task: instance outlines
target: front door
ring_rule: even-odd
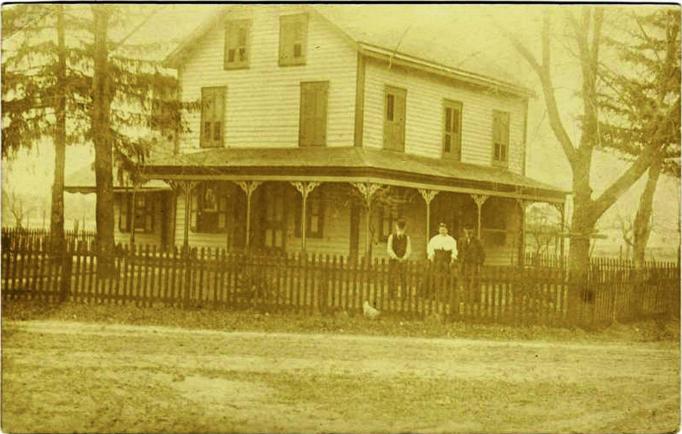
[[[285,206],[286,192],[281,185],[273,184],[275,185],[268,185],[262,196],[261,207],[262,217],[261,219],[262,225],[261,229],[262,233],[262,247],[268,250],[284,251],[286,246],[286,210]]]

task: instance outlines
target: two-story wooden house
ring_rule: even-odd
[[[510,263],[521,251],[524,206],[530,201],[545,201],[562,206],[565,193],[525,176],[528,90],[509,82],[449,66],[446,59],[422,58],[356,32],[322,5],[229,5],[189,36],[167,59],[167,65],[177,69],[183,101],[200,101],[200,109],[182,113],[190,131],[181,135],[165,155],[156,155],[143,171],[150,180],[164,180],[176,191],[169,205],[151,209],[165,209],[175,244],[235,249],[252,248],[361,256],[370,249],[376,257],[385,255],[385,241],[396,217],[406,218],[415,256],[424,257],[428,237],[435,235],[438,222],[446,222],[455,236],[464,225],[478,229],[491,263]]]

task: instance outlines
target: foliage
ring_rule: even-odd
[[[604,63],[600,64],[600,77],[606,85],[599,101],[603,115],[600,127],[603,137],[603,145],[616,150],[628,157],[639,155],[644,148],[650,147],[661,151],[660,158],[665,159],[664,172],[679,178],[680,126],[680,11],[676,8],[664,9],[660,8],[646,15],[630,12],[626,14],[615,14],[613,18],[625,23],[621,32],[605,39],[606,45],[616,51],[621,63],[617,69]]]

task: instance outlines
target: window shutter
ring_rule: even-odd
[[[385,92],[384,121],[384,148],[387,149],[402,151],[404,150],[405,136],[406,106],[406,93],[405,89],[386,86]]]
[[[223,232],[226,228],[227,212],[227,196],[221,192],[221,193],[218,199],[218,229]]]
[[[130,225],[129,214],[130,198],[128,194],[124,193],[125,194],[120,195],[119,210],[119,232],[129,232],[129,223]]]
[[[300,116],[299,127],[299,146],[325,146],[326,142],[328,91],[328,82],[302,82],[301,87]]]
[[[318,84],[315,100],[315,121],[314,128],[316,139],[315,144],[319,146],[326,145],[327,110],[328,98],[328,82]]]
[[[146,204],[145,223],[145,231],[150,233],[153,232],[154,214],[155,203],[154,196],[150,194],[146,197],[145,206]]]

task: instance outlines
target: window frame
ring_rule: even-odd
[[[508,167],[509,163],[509,157],[511,133],[511,115],[509,111],[493,110],[492,131],[492,154],[491,158],[493,166]],[[497,141],[499,119],[506,120],[506,133],[503,141]],[[498,144],[499,146],[500,152],[498,152]],[[501,158],[502,154],[503,154],[505,158]]]
[[[442,110],[442,142],[441,147],[442,157],[453,159],[457,161],[461,161],[462,155],[462,129],[463,107],[462,102],[448,99],[443,99]],[[456,140],[452,140],[453,136],[453,131],[448,131],[446,127],[448,122],[447,115],[448,109],[458,111],[457,119],[458,129]],[[450,145],[450,151],[446,151],[446,140],[449,136],[451,140]]]
[[[324,226],[326,204],[322,196],[321,186],[317,186],[309,195],[306,201],[306,238],[321,239],[324,237]],[[299,193],[294,221],[295,225],[294,237],[301,238],[302,198]],[[317,202],[318,206],[318,231],[311,231],[312,214],[312,203]]]
[[[250,67],[251,51],[251,35],[252,21],[249,19],[233,19],[225,21],[224,30],[224,66],[224,70],[248,69]],[[243,29],[246,33],[244,45],[245,56],[245,60],[236,60],[239,54],[239,50],[243,47],[239,44],[233,44],[233,37],[238,37],[238,31]],[[235,61],[229,61],[229,52],[231,49],[235,49]]]
[[[227,86],[213,86],[211,87],[201,87],[201,103],[200,126],[200,148],[217,148],[224,147],[225,136],[226,132],[225,124],[226,112],[226,104]],[[212,114],[210,120],[207,119],[207,114],[205,111],[206,98],[210,95],[214,99],[213,103],[218,100],[222,101],[222,113],[219,115]],[[215,117],[220,117],[220,134],[219,139],[215,139],[215,125],[216,121]],[[209,138],[206,137],[206,125],[209,121],[211,124]]]
[[[381,149],[399,152],[405,152],[406,134],[407,100],[407,89],[385,84],[384,93],[383,116],[384,129],[383,130],[383,145]],[[400,128],[401,130],[401,139],[399,143],[394,143],[389,141],[389,131],[393,129],[399,123],[396,120],[396,108],[399,107],[398,100],[402,97],[402,116]],[[391,107],[391,119],[389,119],[389,106]],[[389,104],[389,99],[393,102]]]
[[[153,197],[148,194],[138,192],[134,195],[130,192],[122,195],[119,204],[119,213],[118,228],[120,233],[153,233],[155,229],[155,220],[156,202]],[[132,227],[133,220],[132,215],[135,214],[135,228]],[[143,205],[139,207],[137,201],[142,199]],[[144,218],[138,218],[138,213]],[[135,204],[133,201],[133,196],[135,196]]]
[[[309,23],[308,12],[291,14],[280,15],[279,20],[279,49],[278,62],[279,66],[298,66],[307,64],[307,46]],[[302,34],[300,42],[291,37],[291,46],[287,48],[288,39],[287,30],[287,26],[299,25],[302,26],[301,30]],[[297,57],[293,57],[294,51],[294,47],[298,41],[301,47],[301,56]]]
[[[393,231],[393,227],[397,220],[398,212],[393,207],[387,206],[379,206],[377,212],[377,224],[378,228],[377,232],[379,241],[383,242],[387,242],[390,235]],[[384,222],[388,222],[387,232],[384,232]]]
[[[329,81],[306,81],[304,82],[300,82],[299,117],[299,147],[322,147],[327,145],[328,116],[329,96]],[[320,143],[310,142],[305,142],[304,129],[304,123],[307,118],[304,112],[304,95],[308,86],[314,88],[318,86],[316,95],[318,96],[322,94],[325,98],[324,105],[324,115],[319,117],[323,119],[324,130],[322,136],[324,137]],[[318,116],[315,115],[312,120],[316,120]],[[316,137],[317,133],[311,136]]]
[[[193,233],[220,234],[228,232],[229,200],[229,194],[227,190],[220,185],[206,182],[202,182],[193,189],[190,195],[190,228]],[[214,202],[212,207],[206,209],[207,191],[211,191],[214,198]],[[209,215],[216,220],[210,223],[206,220]],[[222,218],[222,228],[221,225],[221,216]]]

